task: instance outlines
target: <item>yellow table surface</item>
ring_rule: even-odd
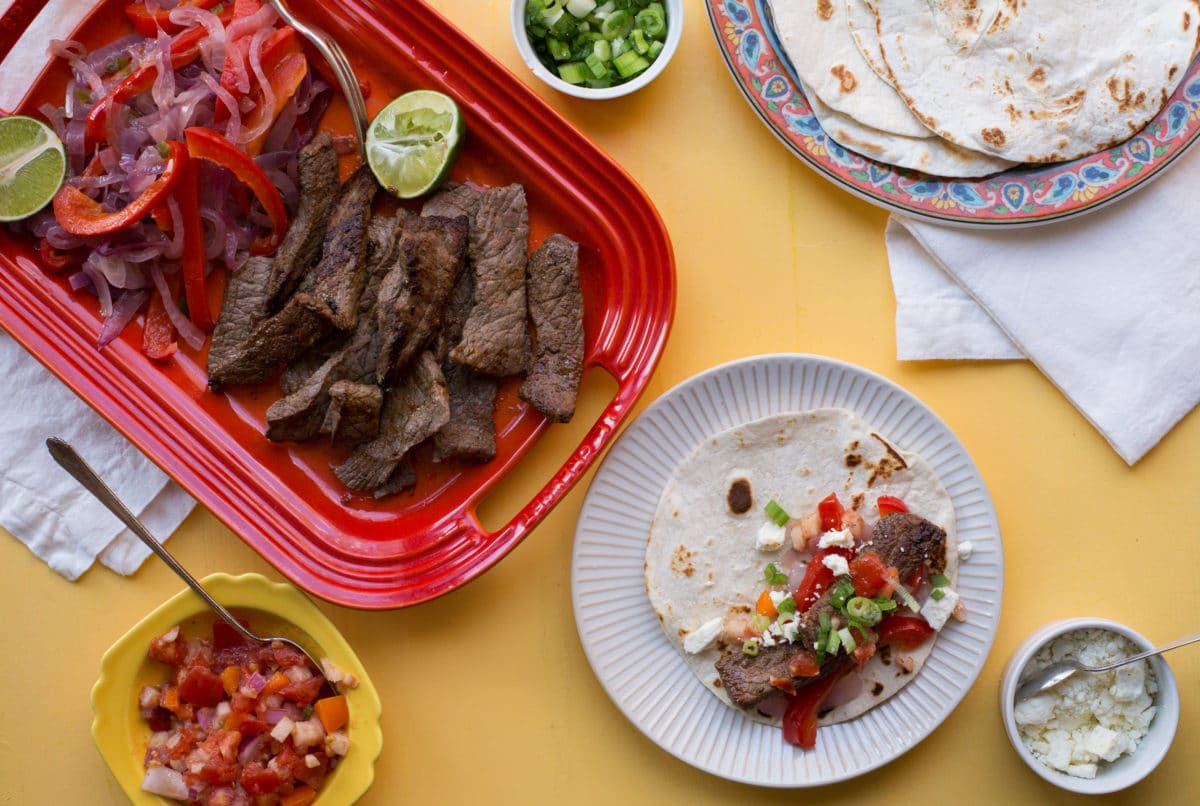
[[[573,530],[591,472],[508,558],[479,580],[434,602],[404,611],[369,613],[320,604],[358,651],[383,697],[385,744],[374,787],[360,803],[793,803],[815,797],[830,803],[1052,802],[1073,800],[1026,769],[1008,743],[1000,720],[997,689],[1008,656],[1026,635],[1049,620],[1078,615],[1113,617],[1159,642],[1197,630],[1200,596],[1196,567],[1200,529],[1192,519],[1200,505],[1200,416],[1190,415],[1133,469],[1129,468],[1045,377],[1027,362],[898,362],[895,357],[894,305],[883,239],[886,213],[834,188],[791,155],[753,114],[724,67],[700,2],[688,0],[685,34],[677,56],[656,83],[627,99],[597,103],[570,99],[544,87],[522,66],[509,33],[508,2],[439,0],[433,4],[595,140],[638,180],[658,207],[671,234],[678,264],[678,308],[673,331],[642,405],[712,364],[761,353],[797,350],[835,357],[872,369],[911,390],[947,422],[978,464],[999,513],[1007,569],[999,634],[979,680],[956,711],[919,747],[867,777],[807,794],[750,787],[711,777],[673,758],[639,733],[609,700],[590,671],[575,631],[568,579]],[[98,565],[73,584],[54,573],[14,539],[0,539],[0,569],[6,658],[0,672],[0,804],[117,804],[125,801],[91,740],[89,695],[103,651],[141,616],[182,587],[166,566],[152,559],[131,578],[120,577]],[[1174,747],[1156,772],[1118,800],[1192,803],[1200,786],[1200,705],[1193,696],[1200,673],[1200,651],[1183,648],[1169,657],[1181,690],[1182,711]],[[485,521],[497,525],[544,482],[604,403],[605,384],[588,387],[577,423],[552,430],[485,506]],[[201,507],[173,535],[169,548],[198,576],[216,571],[279,574]]]

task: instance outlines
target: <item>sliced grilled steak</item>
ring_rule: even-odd
[[[757,655],[752,657],[737,651],[724,653],[715,663],[724,690],[736,706],[749,709],[766,699],[784,692],[770,683],[772,679],[791,679],[792,686],[798,689],[837,670],[841,664],[836,661],[826,662],[817,677],[792,677],[789,668],[790,661],[800,649],[794,644],[778,644],[773,647],[762,647]]]
[[[900,580],[906,579],[923,563],[927,564],[934,573],[944,572],[946,565],[946,532],[929,521],[913,513],[892,513],[883,518],[876,524],[862,550],[878,554],[886,566],[895,566],[899,571]]]
[[[277,310],[292,293],[304,275],[318,259],[333,205],[338,192],[338,166],[331,135],[327,132],[321,132],[300,151],[298,157],[299,187],[299,203],[297,211],[275,255],[266,289],[271,310]]]
[[[220,374],[221,368],[236,359],[239,346],[251,336],[256,328],[268,315],[268,300],[266,292],[266,283],[272,269],[272,260],[268,257],[250,257],[240,269],[228,275],[221,308],[211,342],[207,362],[209,375]]]
[[[472,226],[482,199],[482,192],[470,186],[450,182],[445,185],[423,205],[421,215],[454,218],[461,216],[466,216]]]
[[[583,367],[584,349],[583,316],[583,301],[578,272],[578,244],[563,235],[553,233],[528,260],[527,277],[528,306],[536,337],[534,357],[526,379],[520,389],[520,396],[548,417],[561,422],[568,422],[573,417]]]
[[[376,499],[382,498],[415,487],[417,479],[414,465],[410,456],[406,455],[397,466],[384,484],[376,488],[373,494]]]
[[[383,401],[383,390],[374,384],[361,384],[343,380],[335,383],[329,389],[330,402],[321,431],[330,433],[333,445],[356,445],[376,437],[379,430],[380,414]]]
[[[211,352],[208,370],[210,387],[216,388],[223,385],[261,382],[278,372],[281,366],[301,354],[329,331],[328,322],[294,297],[282,310],[260,323],[249,337],[236,347],[219,356],[220,362],[214,363]]]
[[[387,391],[380,420],[380,431],[376,438],[357,447],[346,462],[333,468],[335,475],[349,488],[357,491],[374,490],[387,484],[409,450],[432,435],[448,421],[450,414],[446,385],[436,359],[426,351],[398,384]]]
[[[515,185],[485,190],[471,233],[469,255],[475,279],[474,304],[464,328],[462,342],[451,350],[451,360],[487,374],[502,377],[524,371],[528,360],[529,340],[526,323],[525,269],[528,251],[528,212],[524,189]]]
[[[279,383],[281,392],[286,396],[295,392],[333,355],[339,351],[347,342],[346,334],[339,331],[335,331],[315,343],[307,352],[289,362],[280,375]]]
[[[429,344],[441,325],[446,306],[464,263],[467,247],[468,219],[464,216],[452,219],[433,216],[418,216],[405,222],[395,264],[381,283],[375,310],[376,323],[380,336],[380,346],[376,374],[377,381],[383,384],[403,373],[421,351]]]
[[[367,227],[370,216],[370,206],[378,187],[368,167],[363,165],[342,185],[331,213],[320,258],[315,267],[306,275],[294,300],[298,300],[325,319],[335,328],[345,330],[354,327],[357,318],[358,306],[366,281],[364,266]]]

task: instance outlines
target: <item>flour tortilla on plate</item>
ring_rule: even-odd
[[[1182,79],[1196,49],[1200,20],[1200,0],[1160,0],[1155,3],[1103,0],[1068,6],[1051,0],[876,0],[875,15],[883,55],[898,93],[924,125],[960,146],[1023,162],[1056,162],[1091,154],[1130,138],[1157,113]]]
[[[900,496],[912,511],[947,531],[946,574],[952,582],[958,577],[953,503],[930,465],[921,457],[896,450],[854,413],[841,409],[819,409],[761,419],[713,436],[680,464],[662,493],[648,539],[645,573],[648,594],[666,635],[705,686],[730,707],[734,707],[722,689],[714,664],[721,654],[719,644],[693,655],[683,650],[684,637],[710,620],[753,605],[765,585],[763,570],[768,562],[781,563],[787,548],[767,553],[755,549],[757,531],[767,520],[762,508],[773,499],[795,518],[814,510],[820,500],[835,491],[846,506],[852,504],[871,525],[880,518],[875,503],[879,495]],[[820,719],[820,725],[850,720],[892,696],[916,676],[935,643],[933,638],[913,652],[877,653],[854,678],[863,681],[860,690]],[[733,514],[726,500],[729,487],[739,478],[749,482],[753,502],[743,514]],[[754,720],[778,725],[780,715],[752,708],[743,712]],[[901,656],[912,657],[911,672],[905,672],[898,662]]]
[[[847,26],[845,0],[771,0],[770,7],[775,29],[801,82],[830,108],[848,116],[873,129],[914,138],[931,136],[931,132],[909,109],[894,89],[876,75],[857,48]]]
[[[1006,169],[1016,163],[990,155],[960,147],[930,133],[928,137],[914,138],[880,131],[861,124],[853,118],[831,109],[805,88],[808,102],[823,131],[836,142],[847,148],[874,160],[936,176],[958,178],[986,176]]]

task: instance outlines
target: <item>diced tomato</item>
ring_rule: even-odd
[[[835,493],[830,493],[826,498],[819,502],[818,511],[821,521],[822,531],[830,531],[842,528],[842,520],[844,512],[844,508]]]
[[[294,776],[295,771],[299,768],[304,766],[303,760],[296,752],[289,738],[283,745],[280,750],[275,756],[273,760],[273,765],[285,779],[289,779]]]
[[[877,506],[881,518],[893,513],[906,513],[910,511],[904,501],[897,497],[888,495],[878,496],[877,502]]]
[[[204,666],[194,666],[187,670],[179,685],[180,697],[184,701],[200,707],[213,707],[225,697],[225,691],[224,686],[220,677]]]
[[[821,705],[839,681],[854,667],[848,663],[843,664],[798,690],[796,695],[788,698],[788,704],[784,714],[782,727],[785,740],[789,743],[808,750],[815,747],[817,728],[817,718]]]
[[[179,738],[168,749],[170,759],[177,759],[184,758],[196,745],[196,737],[194,733],[190,728],[185,727],[179,731]]]
[[[778,611],[770,595],[771,590],[763,590],[758,598],[756,602],[756,612],[760,615],[773,619],[778,615]]]
[[[850,561],[849,566],[851,578],[854,585],[856,595],[870,598],[880,595],[884,588],[889,585],[889,579],[887,575],[887,568],[877,554],[873,552],[867,552]]]
[[[866,643],[860,643],[856,648],[852,655],[859,669],[861,669],[875,654],[877,645],[875,641],[871,641]]]
[[[310,767],[302,760],[293,773],[294,778],[315,789],[319,789],[328,770],[328,759],[323,751],[317,751],[312,754],[319,762],[317,767]]]
[[[257,719],[243,716],[235,728],[243,737],[248,737],[269,732],[272,727],[267,723]]]
[[[770,686],[788,695],[796,695],[796,687],[791,677],[781,677],[771,676],[769,680]]]
[[[919,616],[893,613],[884,617],[876,627],[879,645],[892,646],[902,650],[913,650],[934,635],[935,631]]]
[[[198,777],[206,783],[215,785],[222,784],[232,784],[238,778],[238,765],[234,762],[219,758],[211,758],[204,763],[198,773]]]
[[[852,550],[840,547],[831,547],[821,550],[816,553],[808,564],[803,578],[794,595],[798,612],[804,613],[834,582],[835,578],[833,572],[824,565],[823,559],[832,554],[837,554],[848,559],[852,558]]]
[[[153,660],[168,664],[172,666],[179,666],[185,661],[187,654],[187,644],[178,634],[172,641],[165,640],[163,636],[156,637],[151,640],[148,655]]]
[[[222,619],[214,619],[212,628],[213,649],[218,652],[224,649],[241,645],[245,643],[244,637]],[[239,620],[242,625],[248,628],[248,623],[243,620]]]
[[[289,684],[278,692],[286,699],[293,701],[302,706],[312,703],[323,685],[324,678],[320,676],[315,676],[305,680]]]
[[[233,712],[244,713],[248,713],[253,712],[257,704],[257,700],[244,694],[239,691],[230,696],[229,702]]]
[[[281,797],[280,802],[280,806],[308,806],[316,799],[316,793],[314,789],[308,786],[302,786],[297,788],[292,792]]]
[[[795,652],[789,660],[789,673],[794,677],[817,677],[820,673],[820,666],[817,661],[815,654],[805,649],[800,649]]]
[[[292,647],[285,644],[280,643],[272,645],[271,650],[275,662],[282,668],[287,668],[306,665],[307,660],[305,655]]]
[[[278,773],[258,762],[250,762],[243,768],[239,780],[241,786],[249,795],[256,796],[269,794],[278,789],[282,781]]]
[[[928,567],[922,562],[903,582],[909,590],[914,593],[918,591],[928,583],[929,577]]]

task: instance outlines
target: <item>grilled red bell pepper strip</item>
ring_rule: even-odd
[[[177,342],[174,337],[174,328],[166,310],[165,304],[174,304],[173,301],[165,303],[160,293],[152,292],[143,330],[143,350],[147,356],[155,360],[165,360],[177,352]]]
[[[278,190],[264,172],[252,159],[214,131],[198,127],[192,127],[185,130],[185,137],[189,154],[194,158],[203,159],[230,170],[237,179],[248,187],[262,205],[272,224],[272,233],[256,239],[251,248],[251,253],[258,255],[273,253],[282,240],[288,225],[288,214],[282,198]]]
[[[176,34],[185,27],[170,20],[170,9],[159,9],[152,11],[147,8],[144,2],[134,2],[125,7],[124,13],[140,35],[150,38],[156,37],[160,29],[168,34]],[[223,6],[218,11],[218,16],[225,14],[232,18],[232,5],[224,0],[181,0],[175,8],[189,6],[211,11],[218,6]],[[227,23],[228,19],[222,20]]]
[[[152,88],[158,76],[158,65],[152,62],[142,65],[113,87],[90,111],[85,122],[85,148],[104,140],[108,114],[112,105],[127,102]],[[178,69],[194,61],[199,55],[199,44],[207,35],[207,30],[199,26],[182,34],[171,41],[170,60],[173,68]]]
[[[271,87],[274,103],[270,108],[263,101],[263,92],[261,88],[254,89],[256,105],[242,120],[243,130],[252,131],[262,127],[262,133],[245,144],[245,152],[253,156],[259,154],[274,122],[300,86],[307,73],[307,61],[303,53],[295,29],[287,27],[274,32],[263,44],[261,59],[263,72]],[[264,119],[269,119],[269,124],[263,125]]]
[[[236,97],[240,97],[246,94],[238,86],[252,78],[249,72],[248,54],[253,32],[226,41],[226,57],[219,82],[221,86]],[[261,9],[261,0],[235,0],[231,12],[231,22],[253,15]],[[216,114],[218,121],[222,118],[219,106]],[[228,109],[224,114],[228,115]]]
[[[59,272],[69,266],[76,261],[70,252],[58,250],[49,243],[49,241],[43,238],[39,245],[39,253],[43,263],[46,268],[55,273]]]
[[[109,212],[104,210],[100,204],[72,185],[64,184],[53,198],[53,209],[59,225],[69,233],[82,236],[103,235],[118,231],[148,215],[163,202],[179,181],[181,162],[187,158],[186,150],[183,144],[175,141],[169,141],[160,145],[166,150],[166,165],[164,171],[135,199],[119,211]],[[95,176],[95,168],[99,163],[95,160],[83,174]]]
[[[788,697],[788,704],[783,717],[782,727],[785,740],[789,743],[807,749],[815,748],[818,713],[822,704],[829,696],[835,686],[855,665],[851,663],[843,662],[836,668],[831,670],[821,677],[798,689],[796,694]]]
[[[875,628],[878,634],[878,644],[886,646],[893,646],[903,650],[909,651],[921,645],[935,633],[932,627],[920,616],[893,613],[885,616]]]
[[[198,328],[207,331],[214,327],[208,300],[206,273],[207,265],[202,222],[200,217],[198,164],[192,156],[184,155],[181,176],[174,195],[179,208],[183,229],[182,262],[185,296],[188,307],[189,317]]]

